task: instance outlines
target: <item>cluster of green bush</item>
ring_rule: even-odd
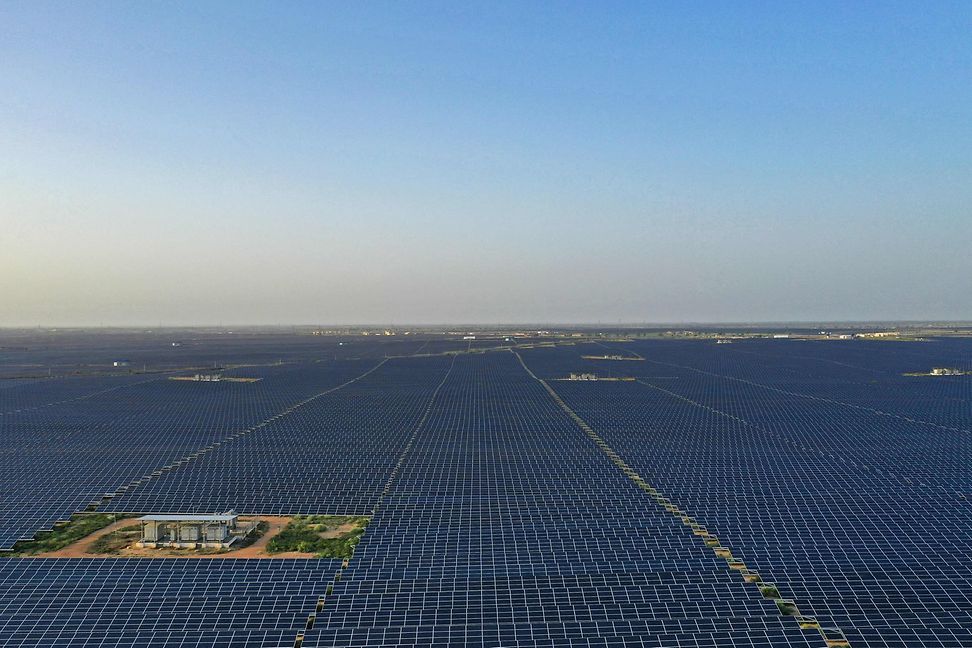
[[[100,537],[91,544],[90,553],[95,554],[117,554],[130,545],[141,539],[141,525],[137,524],[128,526],[106,534]]]
[[[321,558],[350,558],[370,519],[366,516],[340,516],[305,515],[294,517],[283,530],[268,542],[267,549],[270,554],[290,552],[312,553]],[[324,535],[348,524],[354,525],[351,529],[333,537],[324,537]]]
[[[51,531],[41,531],[36,534],[34,539],[17,542],[14,546],[12,552],[0,555],[17,556],[27,556],[59,550],[122,518],[128,517],[127,515],[99,513],[80,513],[73,516],[68,522],[58,525]]]

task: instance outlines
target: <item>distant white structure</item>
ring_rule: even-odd
[[[113,362],[113,367],[126,367],[131,365],[131,361],[127,360],[116,360],[114,361]]]
[[[573,381],[594,381],[598,380],[597,375],[590,373],[571,373],[568,378],[568,380]]]
[[[218,373],[212,373],[210,374],[195,374],[192,378],[193,381],[204,382],[218,382],[222,380],[222,374]]]
[[[775,334],[771,337],[774,339],[787,339],[791,336],[788,334]]]
[[[227,548],[255,528],[255,523],[242,528],[238,527],[238,515],[231,511],[223,514],[155,514],[143,516],[137,520],[141,523],[142,537],[136,546],[148,548],[168,547],[173,548]]]
[[[930,375],[937,376],[959,376],[964,375],[968,372],[955,368],[940,367],[936,367],[931,370]]]
[[[856,337],[863,338],[885,338],[898,337],[901,335],[899,331],[879,331],[875,332],[871,332],[861,333],[856,334]]]

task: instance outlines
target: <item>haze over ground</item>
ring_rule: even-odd
[[[636,3],[422,3],[149,5],[32,2],[0,5],[0,325],[371,323],[972,319],[972,5],[966,2],[857,4],[840,2],[740,4]]]

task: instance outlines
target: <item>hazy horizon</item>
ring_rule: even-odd
[[[0,326],[0,330],[16,330],[27,331],[39,329],[58,330],[137,330],[150,332],[154,330],[181,329],[207,330],[212,329],[264,330],[283,329],[322,329],[393,328],[400,331],[408,328],[433,330],[451,328],[487,330],[491,327],[506,329],[528,329],[534,327],[558,327],[567,329],[598,328],[609,330],[613,328],[638,329],[651,329],[673,327],[692,327],[703,329],[723,327],[727,328],[810,327],[857,328],[898,326],[919,328],[924,327],[937,328],[953,326],[965,328],[972,325],[972,320],[927,320],[851,320],[709,321],[654,321],[634,322],[616,321],[566,322],[544,321],[474,322],[470,321],[438,322],[328,322],[312,323],[306,322],[250,324],[227,322],[184,324],[175,323],[87,324],[68,324],[56,325],[38,324],[27,326]]]
[[[359,325],[484,322],[585,324],[968,321],[972,315],[972,3],[860,5],[834,2],[762,5],[600,3],[455,5],[214,3],[177,5],[39,3],[0,6],[0,327],[247,325],[347,322]]]

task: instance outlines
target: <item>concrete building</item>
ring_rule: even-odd
[[[572,372],[567,379],[571,381],[595,381],[599,379],[595,374],[589,373],[574,373]]]
[[[241,537],[245,536],[249,529],[243,530],[242,534],[236,532],[238,516],[232,512],[222,514],[156,514],[143,516],[137,520],[141,523],[142,539],[136,546],[153,548],[162,547],[187,548],[226,548]]]
[[[936,367],[931,370],[930,375],[937,376],[959,376],[964,375],[968,372],[955,368],[943,367]]]

